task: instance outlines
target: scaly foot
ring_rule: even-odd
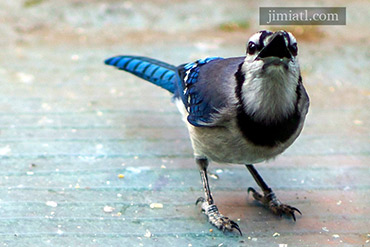
[[[274,214],[281,216],[284,214],[288,216],[291,216],[296,222],[296,218],[294,213],[297,212],[302,215],[302,213],[297,208],[284,204],[281,203],[277,198],[272,190],[267,193],[263,193],[265,194],[263,195],[258,192],[253,188],[249,187],[251,188],[248,188],[248,193],[252,192],[254,199],[260,202],[264,205],[268,207]]]
[[[225,230],[232,231],[235,229],[242,235],[242,233],[238,225],[238,224],[231,220],[227,217],[221,214],[218,210],[217,206],[214,204],[209,205],[207,201],[202,197],[201,197],[197,199],[196,204],[197,205],[200,201],[202,210],[206,216],[207,216],[210,223],[215,226],[220,230],[225,231]]]

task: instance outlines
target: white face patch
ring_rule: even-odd
[[[250,41],[256,43],[254,44],[259,44],[259,40],[261,36],[262,33],[260,32],[258,32],[256,33],[250,37],[249,41],[250,43]]]
[[[268,37],[272,36],[273,33],[269,31],[260,31],[251,36],[247,44],[247,56],[248,60],[254,60],[257,56],[260,51],[267,45],[269,41]],[[253,50],[250,49],[253,48]]]
[[[287,32],[289,36],[290,42],[290,44],[294,44],[297,43],[296,39],[293,35],[292,33],[288,32]]]

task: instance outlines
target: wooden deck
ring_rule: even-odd
[[[112,1],[101,3],[92,1],[85,5],[76,1],[46,2],[26,8],[21,0],[0,4],[4,20],[0,27],[5,30],[0,42],[0,180],[0,246],[261,246],[272,247],[323,246],[370,246],[370,96],[368,36],[358,31],[368,25],[359,18],[344,27],[318,27],[320,35],[312,40],[298,37],[303,78],[312,102],[305,129],[295,144],[277,159],[255,166],[281,200],[300,209],[303,214],[294,223],[291,219],[276,217],[253,201],[246,191],[249,186],[257,186],[248,172],[243,166],[211,164],[211,172],[218,174],[218,179],[211,178],[210,183],[217,204],[222,213],[237,221],[244,235],[220,232],[210,225],[198,207],[194,205],[196,199],[203,194],[199,174],[192,157],[192,150],[186,129],[168,93],[133,76],[103,65],[104,58],[122,53],[147,55],[178,64],[206,56],[242,56],[246,37],[260,28],[255,24],[251,29],[228,32],[217,29],[218,25],[204,24],[222,22],[217,15],[210,15],[201,28],[187,34],[183,25],[192,25],[177,17],[182,7],[189,8],[197,1],[175,2],[166,13],[173,24],[167,33],[167,22],[156,19],[154,30],[150,30],[153,16],[146,14],[145,7],[159,11],[151,1],[144,1],[143,7],[134,2],[125,5]],[[220,2],[218,10],[225,11],[225,20],[236,13],[242,14],[243,1],[236,1],[229,6]],[[125,26],[115,10],[121,10],[128,15],[130,25],[144,17],[144,26]],[[359,0],[347,8],[349,19],[356,12],[367,15]],[[257,4],[252,4],[250,18],[258,9]],[[109,19],[109,13],[121,21],[117,23]],[[123,11],[136,9],[132,17]],[[103,18],[88,19],[100,14]],[[207,3],[202,3],[201,8],[207,9]],[[349,38],[348,29],[355,33]],[[19,25],[15,20],[23,16]],[[80,10],[84,18],[78,16]]]

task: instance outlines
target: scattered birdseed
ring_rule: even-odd
[[[57,202],[53,201],[48,201],[47,200],[46,205],[52,207],[57,207],[58,203],[57,205]]]
[[[356,119],[352,122],[356,125],[362,125],[363,123],[363,121],[361,120]]]
[[[276,231],[273,235],[273,237],[277,237],[281,235],[277,232]]]
[[[41,107],[45,110],[50,110],[51,109],[50,105],[46,103],[42,103]]]
[[[114,208],[110,206],[104,206],[103,210],[104,212],[109,213],[113,212],[115,208]]]
[[[149,238],[153,235],[151,233],[147,228],[146,230],[146,234],[145,232],[144,237]]]
[[[326,232],[328,232],[330,231],[326,228],[328,227],[322,227],[322,230]]]
[[[27,84],[31,84],[34,80],[35,79],[34,75],[25,73],[23,72],[18,72],[16,75],[19,80],[23,83]]]
[[[138,174],[142,172],[142,169],[134,167],[127,167],[126,171],[133,173]]]
[[[347,191],[351,189],[349,186],[346,186],[342,189],[345,191]]]
[[[9,145],[5,145],[7,146],[0,148],[0,156],[4,156],[10,153],[11,151],[11,149]]]
[[[74,53],[71,57],[71,60],[75,61],[79,60],[79,55],[75,54]]]
[[[124,179],[124,175],[122,174],[118,174],[118,178],[122,179],[123,177]]]
[[[151,203],[150,206],[150,208],[154,209],[155,208],[163,208],[163,204],[161,203]]]

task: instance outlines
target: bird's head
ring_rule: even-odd
[[[263,119],[267,117],[273,119],[286,114],[294,110],[294,105],[296,97],[296,89],[299,82],[300,73],[300,69],[297,56],[298,53],[297,42],[295,38],[290,32],[282,31],[273,32],[264,30],[253,34],[248,41],[247,46],[246,56],[241,68],[245,80],[242,86],[242,93],[244,102],[250,112],[258,118]]]
[[[261,76],[261,74],[269,75],[280,74],[289,74],[297,78],[299,73],[299,65],[297,57],[298,51],[297,42],[294,36],[289,32],[284,31],[270,32],[272,31],[263,30],[251,36],[247,44],[247,55],[245,60],[246,72],[252,73],[256,76]]]

